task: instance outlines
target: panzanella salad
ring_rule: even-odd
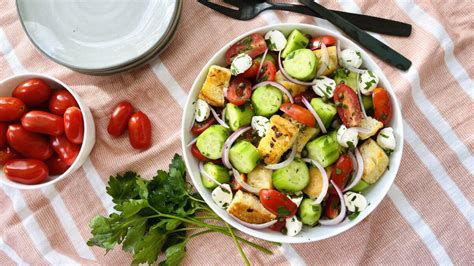
[[[204,187],[210,189],[213,201],[239,222],[249,227],[259,229],[268,228],[292,236],[298,235],[303,226],[328,226],[340,223],[346,219],[352,220],[369,205],[363,194],[365,189],[378,181],[388,167],[390,154],[397,146],[392,127],[388,127],[392,117],[392,104],[388,92],[379,86],[379,79],[376,73],[361,68],[363,61],[359,51],[341,48],[338,41],[332,36],[310,36],[296,29],[287,36],[276,29],[263,34],[255,33],[240,40],[226,51],[225,66],[212,65],[195,103],[195,118],[191,130],[196,137],[189,145],[193,155],[200,161],[200,170]]]

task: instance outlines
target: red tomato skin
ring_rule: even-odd
[[[259,193],[260,199],[261,202],[266,209],[279,217],[285,218],[294,216],[297,211],[297,205],[292,201],[283,193],[276,190],[270,189],[261,189]],[[285,212],[282,212],[282,208],[283,210]]]
[[[315,37],[310,40],[309,43],[308,48],[312,50],[316,50],[321,48],[321,42],[325,44],[326,46],[330,46],[334,45],[337,41],[336,38],[330,35],[325,35],[323,36]]]
[[[372,96],[374,107],[374,118],[380,121],[386,126],[389,124],[392,118],[393,112],[393,107],[391,101],[390,96],[386,90],[382,88],[375,88],[372,94]]]
[[[27,108],[25,104],[19,99],[13,97],[5,96],[0,96],[0,122],[4,122],[20,120],[19,119],[27,112]]]
[[[7,141],[6,134],[8,127],[8,125],[9,124],[0,122],[0,149],[3,148],[5,148],[7,145]]]
[[[53,92],[47,83],[41,79],[34,78],[21,83],[13,90],[12,96],[21,100],[29,107],[35,107],[47,102]]]
[[[216,123],[217,122],[215,118],[212,116],[211,116],[205,121],[200,123],[196,122],[195,123],[191,129],[191,132],[195,135],[199,135],[212,125]]]
[[[0,149],[0,165],[4,165],[6,163],[11,160],[16,159],[22,158],[22,156],[17,152],[16,151],[9,147],[5,147],[5,148]]]
[[[339,213],[340,209],[340,199],[338,195],[336,194],[329,194],[328,199],[327,197],[326,204],[324,210],[325,215],[329,218],[332,219],[334,219]]]
[[[286,224],[286,223],[285,219],[281,219],[276,222],[276,223],[269,227],[269,229],[273,231],[280,232],[282,231]]]
[[[264,53],[267,48],[267,45],[262,35],[258,33],[255,33],[250,35],[243,38],[229,48],[226,52],[225,56],[227,65],[230,65],[234,57],[239,54],[242,53],[248,54],[252,59]]]
[[[52,156],[53,150],[50,145],[46,138],[42,135],[37,133],[31,132],[25,129],[19,124],[13,124],[8,127],[7,134],[7,139],[9,146],[25,157],[27,158],[36,159],[43,161],[47,159]]]
[[[51,145],[56,153],[62,161],[68,165],[72,165],[76,159],[78,154],[79,154],[81,147],[81,146],[70,142],[64,135],[60,135],[62,136],[52,136],[50,137],[50,141]]]
[[[134,108],[130,103],[126,101],[121,101],[115,108],[113,112],[108,125],[107,130],[109,134],[115,137],[121,136],[126,130],[128,125],[128,122],[133,114],[134,110]]]
[[[309,89],[305,91],[294,96],[294,103],[303,107],[305,107],[305,106],[302,99],[305,98],[309,102],[311,102],[312,99],[317,97],[317,96],[312,89]]]
[[[289,103],[283,103],[280,107],[281,111],[287,114],[294,119],[310,127],[315,127],[316,122],[314,117],[309,110],[305,108],[295,104]]]
[[[349,179],[353,170],[353,163],[350,157],[346,154],[342,154],[337,161],[331,174],[331,180],[333,180],[339,188],[340,188],[342,192],[346,186]],[[337,194],[337,193],[334,187],[329,188],[329,193],[333,194]]]
[[[261,72],[257,81],[257,82],[270,81],[274,81],[275,79],[276,71],[276,67],[271,61],[267,60],[265,60],[261,69]]]
[[[356,127],[360,125],[362,118],[362,113],[359,100],[357,94],[349,87],[342,83],[337,85],[334,93],[334,101],[336,104],[338,114],[341,119],[343,123],[346,127]]]
[[[6,176],[11,180],[15,182],[26,184],[38,184],[43,182],[49,177],[48,168],[45,163],[39,160],[33,159],[16,159],[8,162],[3,166],[3,170]]]
[[[71,93],[64,89],[60,89],[58,90],[54,90],[50,99],[49,104],[49,108],[50,112],[57,115],[62,116],[66,110],[68,108],[72,106],[78,106],[77,102],[74,97]]]
[[[67,171],[68,170],[70,166],[68,165],[60,158],[55,154],[52,157],[45,161],[45,163],[47,166],[49,171],[49,175],[60,175]]]
[[[130,142],[133,148],[141,150],[148,149],[151,145],[151,123],[147,115],[140,111],[134,114],[133,114],[129,121],[128,126],[129,136]]]
[[[240,106],[241,105],[245,104],[250,98],[252,93],[251,88],[251,82],[248,80],[242,77],[236,77],[236,78],[232,80],[229,86],[227,93],[227,98],[232,104]]]
[[[69,141],[75,144],[82,144],[84,135],[84,122],[81,110],[77,107],[69,107],[64,114],[64,131],[66,136]]]
[[[31,111],[25,114],[21,120],[22,127],[27,130],[32,132],[44,134],[48,135],[57,136],[62,135],[64,132],[63,118],[60,116],[46,112],[42,111]]]
[[[197,159],[201,161],[206,161],[207,159],[204,155],[203,156],[197,147],[196,143],[194,143],[191,147],[191,152],[193,156]]]

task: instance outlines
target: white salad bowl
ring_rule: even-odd
[[[393,89],[388,80],[380,68],[366,51],[347,38],[334,31],[308,24],[290,23],[285,23],[266,26],[249,31],[235,38],[223,47],[208,61],[195,80],[187,100],[184,111],[181,131],[183,154],[187,168],[195,187],[208,205],[223,219],[232,226],[249,235],[270,241],[285,243],[305,243],[325,239],[339,234],[355,226],[371,213],[385,197],[397,174],[401,160],[403,147],[403,129],[401,111]],[[362,66],[378,74],[380,80],[379,84],[389,92],[393,103],[393,117],[390,125],[393,129],[397,142],[396,149],[390,156],[389,168],[379,180],[364,191],[366,198],[369,203],[368,207],[353,220],[346,219],[339,224],[330,226],[322,226],[310,227],[304,226],[302,231],[297,236],[290,236],[267,229],[257,230],[244,226],[231,217],[226,211],[215,204],[211,197],[211,191],[205,188],[200,180],[199,161],[193,157],[188,145],[194,138],[190,130],[194,117],[194,104],[211,65],[225,66],[225,53],[228,48],[239,40],[253,33],[259,33],[264,34],[271,30],[280,30],[287,36],[293,29],[298,29],[303,32],[313,35],[331,35],[339,39],[342,48],[349,48],[360,51],[364,62]]]
[[[73,95],[78,104],[83,116],[84,124],[84,136],[82,145],[79,153],[76,159],[66,172],[60,175],[50,176],[48,178],[45,182],[38,184],[31,185],[18,183],[10,180],[4,175],[3,171],[0,171],[0,183],[4,184],[12,188],[21,189],[37,189],[52,185],[70,175],[83,165],[92,150],[95,143],[95,127],[92,114],[89,108],[83,100],[69,87],[61,81],[53,77],[47,75],[34,73],[15,75],[0,82],[0,96],[10,96],[17,85],[24,81],[34,78],[38,78],[43,80],[53,89],[65,89]]]

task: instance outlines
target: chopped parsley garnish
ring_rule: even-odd
[[[340,168],[336,168],[335,171],[336,175],[337,173],[338,175],[342,173],[342,170]]]
[[[277,208],[277,211],[278,215],[284,217],[290,215],[290,211],[284,206],[281,206]]]
[[[378,134],[385,138],[390,138],[388,136],[382,133]]]

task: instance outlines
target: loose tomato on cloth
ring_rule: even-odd
[[[336,218],[339,213],[340,209],[340,199],[338,195],[336,194],[329,194],[327,200],[326,199],[326,204],[324,208],[324,212],[327,217],[331,219],[332,219]]]
[[[54,114],[42,111],[31,111],[25,114],[21,120],[22,127],[31,132],[40,133],[54,136],[58,136],[64,134],[64,123],[62,117]]]
[[[49,104],[49,108],[50,112],[57,115],[62,116],[68,107],[75,106],[77,107],[78,105],[75,99],[71,93],[64,89],[59,89],[61,90],[54,90],[50,99]]]
[[[226,60],[226,64],[229,65],[232,63],[233,58],[239,54],[243,53],[248,54],[252,59],[263,53],[267,49],[267,45],[262,35],[258,33],[254,33],[240,40],[229,48],[226,52],[225,56]]]
[[[151,145],[151,123],[147,115],[140,111],[134,114],[133,114],[129,121],[128,126],[129,136],[130,142],[133,148],[138,149],[148,149]]]
[[[35,107],[47,102],[51,95],[52,91],[48,84],[41,79],[35,78],[23,82],[18,85],[13,91],[12,96],[21,100],[29,107]]]
[[[14,159],[18,159],[22,157],[20,154],[11,148],[10,147],[6,147],[1,149],[0,150],[0,165],[3,165],[9,161]]]
[[[217,122],[215,118],[212,116],[211,116],[205,121],[200,123],[196,122],[194,124],[192,128],[191,127],[191,132],[195,135],[199,135],[212,125],[216,123]]]
[[[251,88],[252,86],[250,81],[242,77],[236,77],[236,78],[232,80],[227,91],[227,98],[232,104],[237,105],[242,105],[244,104],[250,99],[252,92]]]
[[[259,77],[257,81],[258,82],[269,81],[273,81],[275,80],[276,72],[276,68],[275,64],[268,60],[265,60],[262,67],[260,71]]]
[[[27,111],[27,108],[23,101],[19,99],[13,97],[5,96],[1,96],[0,99],[0,122],[4,122],[13,121],[19,120]]]
[[[47,140],[43,135],[36,133],[28,131],[19,124],[13,124],[8,127],[7,134],[7,139],[9,146],[18,152],[25,157],[44,161],[53,155],[53,150]]]
[[[388,123],[389,124],[392,118],[393,113],[393,109],[391,101],[390,96],[386,90],[382,88],[375,88],[372,94],[372,99],[374,107],[374,118],[382,122],[386,127]]]
[[[47,178],[49,174],[47,165],[43,162],[39,160],[33,159],[16,159],[8,162],[4,165],[3,170],[6,176],[11,180],[19,183],[28,184],[36,184],[44,182]]]
[[[82,114],[81,110],[77,107],[69,107],[64,114],[64,131],[66,136],[69,141],[75,144],[82,144],[84,135],[84,123]]]
[[[64,135],[60,135],[62,136],[55,136],[50,138],[51,145],[56,153],[62,161],[68,165],[72,165],[76,159],[80,151],[80,146],[70,142]]]
[[[285,218],[287,217],[291,217],[295,215],[297,211],[297,205],[283,193],[276,190],[270,189],[261,189],[259,193],[260,199],[261,202],[266,209],[279,217]]]
[[[280,106],[280,110],[285,113],[287,114],[294,119],[310,127],[315,127],[315,119],[314,117],[309,110],[296,104],[289,103],[285,103]]]
[[[357,95],[351,88],[346,85],[341,83],[341,84],[337,85],[334,94],[334,101],[336,105],[338,114],[341,119],[343,123],[346,127],[356,127],[360,125],[362,118],[362,113],[359,100]]]
[[[323,35],[325,36],[320,36],[312,38],[309,42],[308,47],[308,48],[312,50],[316,50],[321,48],[321,43],[323,43],[327,46],[331,46],[335,44],[337,42],[336,38],[330,35]]]
[[[347,183],[349,180],[354,169],[352,159],[346,154],[342,154],[339,158],[335,164],[334,169],[331,174],[331,180],[333,180],[336,185],[342,190],[346,187]],[[334,187],[329,188],[329,193],[338,195]]]
[[[123,101],[118,104],[115,108],[110,119],[107,129],[108,133],[113,136],[117,137],[123,134],[126,130],[128,126],[128,122],[130,118],[133,114],[134,108],[129,102],[125,101]]]
[[[0,122],[0,148],[5,148],[7,145],[7,141],[6,134],[8,127],[8,125],[9,124]]]
[[[52,157],[45,161],[46,164],[48,168],[50,176],[51,175],[60,175],[67,171],[67,168],[68,170],[70,166],[67,164],[60,158],[55,154]]]

